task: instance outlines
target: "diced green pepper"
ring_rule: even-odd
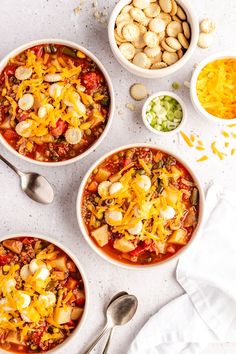
[[[61,52],[65,55],[69,56],[73,58],[76,58],[77,56],[77,52],[74,50],[68,47],[62,47],[61,50]]]

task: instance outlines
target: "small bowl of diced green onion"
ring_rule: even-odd
[[[175,134],[181,130],[185,122],[186,116],[186,108],[184,103],[180,97],[175,94],[171,92],[165,91],[161,91],[150,96],[146,101],[143,107],[142,114],[143,121],[146,127],[152,132],[158,135],[171,134]]]

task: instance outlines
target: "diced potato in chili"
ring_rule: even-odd
[[[59,257],[58,257],[55,259],[50,261],[50,265],[54,268],[61,271],[66,272],[68,270],[67,265],[67,256],[63,255]]]
[[[44,353],[56,347],[69,337],[79,323],[83,313],[86,300],[83,281],[79,271],[72,259],[59,248],[53,244],[41,239],[32,237],[15,237],[0,242],[0,335],[1,339],[0,344],[0,349],[16,353]]]
[[[108,119],[110,103],[110,94],[106,79],[96,63],[89,57],[76,49],[56,44],[47,43],[27,49],[15,57],[10,58],[6,66],[0,74],[0,133],[7,142],[20,154],[32,159],[44,162],[58,162],[70,159],[81,154],[94,144],[104,131]]]
[[[97,246],[112,258],[125,263],[146,265],[161,262],[175,254],[188,243],[192,236],[198,223],[199,205],[199,197],[198,188],[190,173],[176,158],[156,149],[145,147],[135,147],[120,151],[108,157],[97,166],[89,177],[84,190],[81,209],[82,216],[88,233]]]
[[[187,242],[186,235],[187,237],[187,231],[183,229],[179,229],[179,230],[174,231],[170,238],[168,240],[169,243],[173,243],[179,245],[185,245]]]
[[[62,324],[68,323],[71,319],[71,317],[72,307],[68,306],[63,307],[57,308],[56,309],[54,315],[54,320],[57,324],[61,325]]]
[[[15,253],[20,254],[22,249],[23,245],[21,241],[13,240],[5,240],[4,242],[3,240],[3,245],[10,250]]]
[[[78,320],[82,315],[84,310],[82,309],[84,308],[77,307],[73,307],[71,314],[71,319],[74,320]]]
[[[111,173],[110,171],[104,168],[99,168],[97,173],[96,174],[94,178],[97,181],[95,182],[99,182],[99,183],[106,180],[110,177]]]
[[[132,251],[136,248],[135,247],[133,243],[129,241],[124,238],[119,238],[121,239],[116,239],[114,242],[113,247],[117,250],[121,252],[127,253]]]
[[[108,244],[109,234],[108,229],[108,225],[104,225],[99,228],[93,231],[92,231],[91,235],[92,235],[99,245],[101,247],[106,246],[104,245]]]

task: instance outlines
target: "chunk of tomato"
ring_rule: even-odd
[[[12,64],[8,64],[10,65],[7,65],[4,71],[4,73],[8,76],[14,75],[15,74],[16,66],[17,65]]]
[[[71,319],[70,321],[65,324],[70,327],[75,327],[76,326],[76,322],[75,321]]]
[[[35,53],[37,57],[37,59],[41,58],[43,54],[43,45],[39,45],[32,48],[32,49]]]
[[[44,333],[43,331],[37,331],[39,332],[34,332],[32,335],[32,340],[38,347],[41,341],[41,339]]]
[[[0,266],[3,266],[7,264],[11,261],[12,257],[12,254],[8,254],[4,255],[0,255]]]
[[[95,193],[97,192],[98,187],[98,183],[95,181],[93,181],[89,184],[88,189],[89,191]]]
[[[132,159],[128,157],[127,156],[124,160],[123,166],[125,167],[131,164],[132,160]]]
[[[96,90],[100,85],[103,80],[103,78],[99,73],[93,72],[89,72],[84,75],[82,79],[83,84],[89,91],[94,90]]]
[[[150,247],[151,246],[144,243],[142,245],[138,245],[133,251],[129,252],[130,256],[133,257],[137,257],[146,252],[146,249],[147,251]]]
[[[16,119],[17,118],[19,122],[26,120],[28,118],[27,114],[23,113],[21,113],[17,114],[17,115]]]
[[[78,285],[78,281],[75,279],[71,277],[68,277],[67,281],[65,285],[66,288],[72,290],[74,290]]]
[[[68,126],[67,122],[63,121],[64,120],[59,119],[56,124],[56,127],[55,128],[51,128],[51,133],[52,135],[57,137],[61,135],[67,130]]]
[[[3,133],[4,134],[2,134],[4,138],[8,141],[11,141],[17,139],[19,136],[18,135],[13,129],[9,128],[10,129],[6,129]]]

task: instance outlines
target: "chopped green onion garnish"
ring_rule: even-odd
[[[147,108],[146,115],[147,122],[156,130],[166,132],[171,131],[177,128],[181,122],[183,117],[183,113],[182,108],[178,101],[172,97],[168,96],[160,96],[153,99],[149,104]]]

